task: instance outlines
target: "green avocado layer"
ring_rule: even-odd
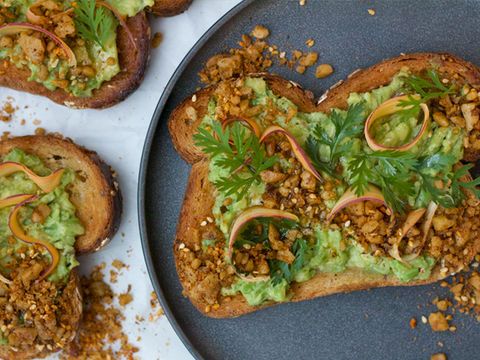
[[[426,255],[420,256],[407,265],[388,257],[375,257],[364,252],[362,247],[358,245],[353,237],[343,239],[339,231],[316,228],[313,244],[306,242],[307,249],[304,253],[302,266],[292,271],[291,281],[301,282],[308,280],[318,272],[340,273],[348,269],[360,269],[370,272],[393,276],[403,282],[425,279],[429,277],[436,260]],[[453,128],[441,128],[431,122],[429,129],[429,136],[424,136],[415,147],[409,150],[418,157],[442,152],[453,155],[458,162],[463,156],[463,131]],[[223,295],[230,295],[240,292],[251,305],[257,305],[269,300],[279,302],[288,300],[289,282],[284,279],[280,281],[274,279],[254,283],[245,281],[238,278],[231,287],[222,289]],[[261,183],[251,187],[247,196],[240,199],[230,195],[233,201],[225,207],[224,201],[227,196],[218,190],[213,211],[217,225],[227,238],[231,223],[241,212],[252,206],[261,204],[262,195],[265,191],[265,184]],[[320,112],[314,113],[297,112],[295,116],[287,122],[280,115],[276,120],[278,124],[292,133],[302,146],[318,124],[329,134],[333,134],[334,126],[328,115]],[[348,99],[349,106],[362,102],[369,113],[387,100],[406,91],[404,79],[409,74],[405,71],[401,71],[393,79],[390,84],[366,93],[351,93]],[[416,135],[421,124],[414,117],[409,121],[403,121],[393,118],[386,122],[375,128],[375,136],[383,142],[392,145],[396,145],[404,143]],[[270,101],[283,110],[297,107],[290,100],[275,95],[268,87],[266,82],[260,78],[246,78],[245,85],[253,89],[255,96],[251,105],[265,104]],[[225,169],[216,165],[215,158],[211,158],[209,169],[209,179],[212,183],[225,175]],[[430,201],[419,190],[408,199],[409,205],[415,208],[425,207]],[[202,126],[212,124],[215,120],[216,102],[211,98],[208,113],[202,121]],[[369,150],[365,140],[355,138],[348,140],[354,143],[351,155]],[[320,157],[328,160],[329,148],[320,149]],[[346,189],[341,186],[336,189],[338,199]],[[330,200],[326,205],[331,208],[337,200]],[[262,126],[262,116],[255,118]],[[347,163],[349,158],[341,158],[341,163]],[[346,245],[340,248],[341,239]],[[431,169],[433,176],[435,170]]]
[[[22,226],[26,233],[35,238],[50,242],[57,248],[60,254],[60,261],[55,271],[47,279],[54,282],[61,282],[66,281],[72,269],[78,265],[75,255],[74,245],[76,237],[84,233],[84,228],[77,216],[75,207],[69,199],[67,188],[75,180],[75,173],[67,168],[62,177],[60,185],[53,191],[47,194],[42,193],[35,183],[22,173],[18,172],[6,177],[0,177],[0,199],[19,194],[40,194],[39,199],[21,209],[19,217]],[[30,246],[18,240],[11,244],[12,234],[8,225],[8,219],[11,211],[11,207],[0,209],[0,268],[3,274],[9,274],[5,266],[12,260],[11,249],[17,249],[21,246]],[[23,164],[40,176],[50,175],[50,171],[37,156],[30,155],[19,149],[14,149],[0,160],[16,162]],[[40,204],[46,204],[51,211],[43,224],[31,222],[33,209]]]

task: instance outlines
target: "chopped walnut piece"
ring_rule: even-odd
[[[444,314],[440,312],[435,312],[437,313],[431,313],[428,318],[428,321],[433,331],[445,331],[449,329],[449,325],[447,319],[446,319]]]
[[[271,184],[280,182],[284,180],[287,176],[287,175],[280,172],[278,172],[270,170],[265,170],[260,173],[260,174],[262,181],[266,183],[267,184]]]
[[[316,69],[315,76],[320,79],[323,78],[327,77],[333,73],[333,71],[334,71],[332,66],[328,64],[320,64]]]
[[[256,38],[262,40],[268,37],[270,33],[268,29],[265,27],[261,25],[256,25],[251,34]]]
[[[441,300],[437,301],[436,305],[439,311],[445,311],[449,308],[450,304],[448,300]]]
[[[31,60],[34,64],[38,64],[43,62],[45,55],[46,48],[43,39],[34,36],[26,35],[25,33],[21,33],[19,40],[18,38],[18,43],[29,60]]]
[[[299,59],[299,64],[302,66],[308,67],[313,65],[317,62],[318,58],[318,53],[314,52],[310,52],[306,54]]]

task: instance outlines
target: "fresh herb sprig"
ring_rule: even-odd
[[[364,152],[354,155],[350,160],[347,166],[347,180],[358,197],[363,195],[369,184],[374,184],[380,188],[384,196],[387,203],[391,206],[394,211],[402,213],[406,205],[405,199],[414,193],[414,183],[408,178],[412,177],[410,173],[418,163],[412,153],[387,150],[389,151],[376,151],[369,153]]]
[[[320,125],[316,126],[313,132],[308,138],[305,145],[306,150],[312,160],[314,165],[321,171],[326,172],[331,175],[335,175],[335,169],[341,156],[349,153],[353,145],[352,141],[346,140],[356,137],[362,133],[364,125],[366,108],[364,103],[360,102],[350,106],[347,112],[342,112],[335,109],[330,115],[330,119],[334,126],[334,132],[331,137]],[[329,158],[328,162],[323,162],[319,156],[321,145],[329,147]]]
[[[74,19],[77,31],[83,39],[96,43],[104,50],[106,49],[107,43],[111,35],[111,29],[114,27],[116,20],[109,10],[101,6],[98,8],[95,0],[77,0],[74,9],[75,18]]]
[[[260,173],[272,167],[278,160],[276,156],[268,157],[258,138],[252,134],[247,135],[246,128],[238,122],[234,123],[230,128],[222,129],[221,123],[214,121],[210,131],[204,128],[199,128],[198,134],[194,135],[195,144],[211,157],[217,166],[226,169],[230,172],[229,176],[222,177],[214,183],[218,190],[223,192],[228,196],[235,194],[240,198],[244,197],[253,184],[261,182]]]
[[[446,95],[454,93],[454,89],[453,86],[447,86],[442,83],[436,70],[431,69],[426,72],[426,77],[422,77],[417,75],[412,75],[405,78],[406,86],[412,91],[420,96],[420,98],[409,96],[407,100],[402,101],[399,103],[404,109],[400,114],[408,118],[418,116],[420,109],[420,104],[425,103],[433,99],[440,98]]]
[[[415,75],[410,76],[406,78],[406,82],[409,87],[418,94],[420,95],[422,101],[425,102],[432,99],[439,98],[454,92],[453,86],[448,87],[442,83],[436,70],[431,69],[426,72],[427,77],[423,77]]]
[[[459,205],[461,201],[465,198],[464,189],[472,191],[476,197],[480,199],[480,190],[476,188],[480,183],[480,178],[470,181],[465,181],[464,177],[473,166],[473,164],[465,165],[455,171],[450,171],[457,159],[451,154],[438,153],[428,156],[417,158],[412,153],[393,151],[376,151],[369,153],[360,153],[353,156],[347,165],[347,181],[358,196],[363,195],[368,185],[372,184],[378,186],[381,190],[386,202],[398,213],[403,213],[409,196],[415,195],[415,182],[419,183],[419,193],[423,193],[422,198],[427,198],[446,208],[451,208]],[[439,182],[446,186],[439,187]]]

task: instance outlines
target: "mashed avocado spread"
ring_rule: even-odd
[[[57,248],[60,254],[60,258],[58,266],[48,279],[55,282],[66,281],[71,270],[78,265],[75,255],[74,245],[76,237],[84,233],[84,229],[80,221],[75,215],[76,209],[69,199],[67,188],[74,181],[75,175],[73,171],[66,169],[62,177],[60,185],[54,190],[47,194],[41,194],[38,200],[22,208],[19,217],[21,225],[27,234],[37,239],[50,242]],[[0,267],[2,274],[8,276],[8,264],[15,255],[15,250],[29,245],[14,239],[8,225],[8,219],[12,207],[0,209]],[[19,171],[7,177],[0,177],[0,199],[19,194],[40,194],[38,186]],[[26,153],[19,149],[14,149],[0,160],[5,161],[17,162],[23,164],[40,176],[45,176],[51,173],[38,157]],[[32,213],[39,204],[46,204],[51,211],[42,223],[32,221]]]
[[[407,264],[386,256],[374,256],[366,252],[353,236],[343,238],[341,232],[321,225],[315,228],[313,238],[303,240],[301,247],[301,263],[297,252],[295,263],[288,268],[288,278],[271,278],[265,281],[250,282],[237,278],[231,287],[222,289],[222,294],[226,296],[241,293],[251,305],[259,305],[268,300],[280,302],[290,299],[288,289],[292,281],[301,282],[306,281],[319,272],[336,273],[357,269],[379,274],[393,276],[402,282],[427,279],[436,262],[435,258],[423,253]],[[245,83],[255,94],[252,105],[272,103],[282,110],[294,109],[295,115],[287,120],[285,116],[280,115],[276,117],[275,122],[295,136],[301,146],[305,147],[307,139],[319,125],[326,134],[334,134],[335,128],[330,116],[324,113],[303,113],[288,99],[275,95],[262,78],[246,78]],[[449,154],[452,163],[458,162],[463,156],[463,133],[461,129],[453,127],[439,127],[435,122],[431,122],[428,129],[428,136],[424,136],[410,151],[417,158],[423,158],[437,154]],[[244,198],[217,190],[213,212],[217,226],[227,238],[232,221],[245,209],[262,203],[262,196],[266,190],[266,185],[262,182],[252,184]],[[386,121],[381,122],[373,129],[376,139],[386,145],[395,146],[401,145],[412,139],[418,133],[420,125],[417,117],[413,116],[406,121],[394,115]],[[406,92],[405,78],[409,73],[405,70],[397,74],[390,84],[366,93],[351,93],[348,99],[349,107],[362,103],[365,108],[365,117],[385,101],[395,96]],[[426,207],[430,201],[429,195],[420,188],[419,184],[415,184],[414,190],[408,197],[408,205],[413,208]],[[355,137],[347,140],[353,144],[349,155],[339,158],[340,164],[346,164],[350,160],[349,156],[364,152],[371,152],[363,138]],[[216,162],[221,155],[211,158],[209,169],[209,180],[213,183],[229,174],[227,170]],[[215,122],[217,107],[216,101],[213,97],[208,104],[208,113],[204,118],[201,126],[209,128]],[[336,198],[326,201],[327,208],[332,208],[348,184],[336,187]],[[328,147],[320,148],[318,156],[326,161],[330,155]],[[427,167],[426,174],[433,175],[446,169]],[[266,127],[262,115],[254,118],[262,127]],[[336,110],[341,114],[346,114],[344,110]]]
[[[0,59],[9,60],[19,68],[27,67],[31,72],[28,81],[35,81],[42,84],[49,90],[62,89],[77,97],[88,97],[105,82],[110,80],[121,71],[118,58],[117,39],[117,33],[118,21],[109,9],[101,7],[95,9],[95,1],[87,0],[81,0],[76,2],[66,1],[58,1],[53,9],[40,5],[33,7],[35,14],[45,19],[45,23],[33,24],[43,26],[46,30],[60,38],[75,54],[76,66],[71,66],[60,47],[56,47],[54,42],[46,36],[38,38],[39,32],[29,32],[25,30],[15,35],[0,35]],[[26,17],[27,10],[38,2],[34,0],[9,0],[6,6],[10,14],[8,22],[27,22],[31,21]],[[148,6],[153,5],[154,0],[133,0],[129,1],[107,0],[122,16],[133,16]],[[90,9],[94,10],[92,16],[79,16],[80,8],[88,15]]]

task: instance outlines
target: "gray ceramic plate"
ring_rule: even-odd
[[[205,60],[216,53],[234,46],[241,34],[249,32],[257,24],[263,24],[271,30],[271,42],[288,51],[300,47],[310,36],[316,40],[315,50],[319,51],[321,62],[334,64],[336,70],[333,76],[323,81],[315,79],[311,70],[307,75],[301,76],[287,69],[279,68],[274,71],[305,86],[318,96],[331,85],[356,69],[365,67],[401,53],[425,51],[449,52],[480,64],[480,3],[475,1],[372,1],[308,0],[306,6],[300,7],[297,0],[259,0],[243,2],[212,27],[184,59],[168,85],[154,115],[145,146],[139,185],[139,213],[144,251],[151,278],[168,317],[181,339],[196,358],[215,359],[428,359],[433,352],[446,352],[450,359],[479,359],[480,324],[468,317],[457,315],[454,322],[458,329],[456,333],[433,333],[419,318],[434,308],[425,304],[442,292],[438,285],[412,288],[386,288],[327,297],[301,303],[281,305],[236,319],[215,320],[204,317],[182,295],[173,260],[172,247],[177,220],[190,167],[175,153],[169,137],[166,123],[171,110],[199,86],[197,74]],[[419,319],[417,329],[411,330],[408,324],[411,317]],[[375,17],[368,14],[368,8],[376,9]]]

